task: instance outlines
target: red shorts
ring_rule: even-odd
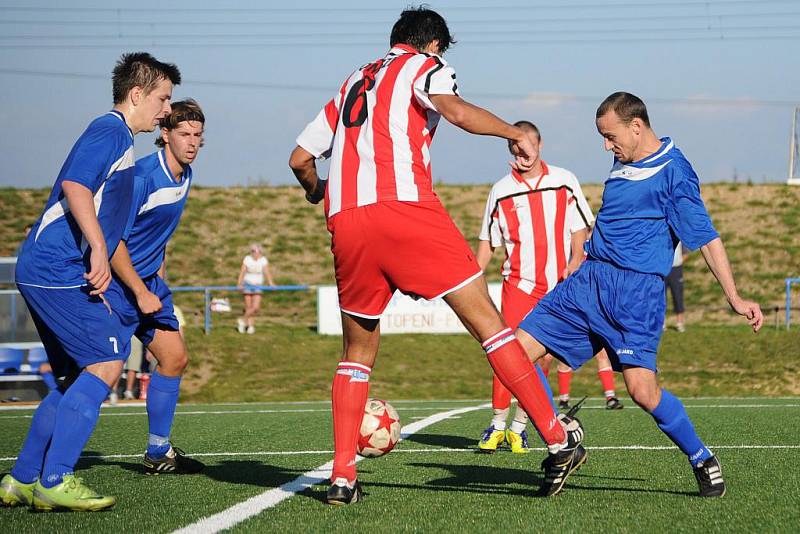
[[[439,201],[417,202],[390,201],[372,204],[339,212],[328,221],[328,227],[332,235],[332,247],[340,308],[348,314],[368,318],[379,318],[396,289],[408,295],[431,299],[444,296],[479,277],[482,273],[468,244]]]
[[[525,292],[505,280],[502,285],[501,304],[501,313],[505,322],[509,328],[516,329],[522,320],[538,303],[540,299]]]

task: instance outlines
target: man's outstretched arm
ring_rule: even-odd
[[[763,317],[760,307],[756,302],[745,300],[740,297],[736,288],[732,271],[725,248],[720,237],[718,237],[701,247],[701,252],[707,264],[719,283],[732,309],[739,314],[745,317],[756,333],[763,325]]]

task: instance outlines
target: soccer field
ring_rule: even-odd
[[[0,509],[0,522],[8,532],[169,532],[184,528],[189,532],[210,532],[231,527],[237,531],[358,531],[362,532],[502,530],[606,532],[703,531],[797,531],[800,519],[800,398],[685,398],[685,404],[702,437],[720,457],[729,491],[721,500],[696,498],[696,483],[684,456],[663,436],[649,416],[628,401],[624,411],[604,411],[601,399],[590,399],[579,414],[587,431],[588,463],[570,479],[563,494],[547,500],[533,496],[542,476],[538,466],[545,453],[540,441],[529,455],[515,455],[505,450],[489,456],[475,453],[476,439],[492,414],[486,401],[393,401],[409,434],[390,455],[359,462],[360,478],[366,490],[365,501],[351,506],[333,507],[324,504],[324,466],[332,457],[330,406],[324,402],[293,403],[199,404],[179,406],[173,434],[175,444],[208,464],[203,474],[188,476],[143,476],[140,462],[146,438],[146,416],[144,406],[106,407],[77,468],[93,488],[118,496],[118,506],[105,513],[35,514],[23,509]],[[0,409],[0,472],[8,472],[30,422],[31,409]]]

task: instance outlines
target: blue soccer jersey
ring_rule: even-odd
[[[137,274],[144,279],[157,273],[164,259],[167,244],[179,224],[191,184],[192,172],[190,165],[185,166],[180,183],[176,180],[167,164],[165,152],[162,150],[137,160],[135,168],[134,205],[124,239]]]
[[[90,250],[75,219],[70,212],[62,187],[64,180],[82,184],[92,192],[98,221],[104,236],[109,257],[113,255],[125,228],[131,208],[134,170],[133,134],[126,124],[123,114],[114,110],[95,119],[75,143],[56,180],[44,210],[22,246],[17,262],[16,283],[49,288],[79,287],[87,284],[82,275],[90,270],[89,260]]]
[[[624,164],[616,160],[605,183],[601,208],[597,216],[595,229],[586,247],[589,258],[608,262],[618,267],[638,272],[667,276],[671,270],[674,251],[679,240],[693,251],[718,237],[700,195],[699,180],[692,167],[670,138],[663,138],[661,148],[654,154],[636,162]]]

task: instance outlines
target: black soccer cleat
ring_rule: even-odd
[[[726,488],[721,471],[721,466],[716,456],[713,456],[708,459],[700,463],[693,469],[699,488],[699,495],[702,497],[721,497],[726,493]]]
[[[558,409],[562,411],[567,411],[571,409],[571,406],[567,400],[559,400],[558,405]]]
[[[609,397],[606,401],[606,410],[618,410],[623,409],[623,405],[617,397]]]
[[[184,451],[171,445],[164,458],[153,458],[145,454],[143,462],[146,474],[195,474],[203,470],[205,466],[202,462],[191,458],[187,456]]]
[[[326,498],[326,503],[333,505],[343,505],[356,503],[363,499],[363,491],[357,479],[350,488],[346,480],[342,478],[337,478],[331,485],[327,491]]]
[[[542,463],[542,467],[544,471],[544,480],[538,491],[538,496],[548,497],[556,495],[561,492],[570,474],[579,469],[586,461],[588,454],[581,444],[571,449],[565,448],[555,454],[550,454]]]

